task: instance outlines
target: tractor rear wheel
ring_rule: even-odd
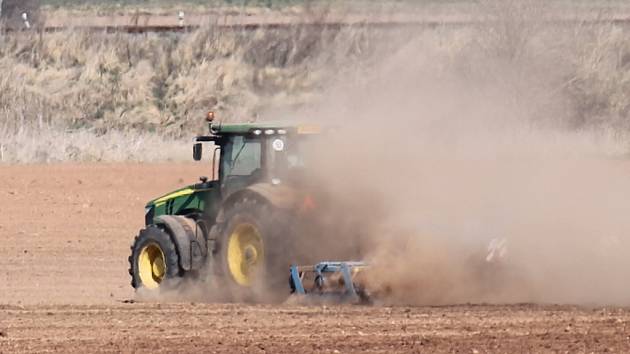
[[[129,272],[132,278],[131,285],[137,289],[143,287],[151,290],[155,290],[164,286],[167,282],[176,280],[181,277],[181,273],[179,265],[179,258],[174,244],[168,233],[164,230],[156,226],[150,226],[145,229],[141,230],[135,240],[131,248],[132,252],[129,257],[130,267]]]
[[[249,301],[281,301],[290,293],[286,280],[289,267],[289,250],[287,237],[282,237],[285,230],[284,224],[270,205],[251,199],[244,199],[232,206],[226,213],[225,218],[226,222],[214,226],[210,236],[217,241],[217,253],[215,257],[215,268],[223,275],[222,279],[231,295],[232,300]]]

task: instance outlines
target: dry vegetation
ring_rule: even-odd
[[[41,35],[33,34],[0,37],[0,140],[4,150],[4,161],[25,161],[19,156],[32,156],[19,151],[26,147],[20,137],[32,134],[47,134],[51,131],[90,131],[95,137],[121,130],[127,136],[152,133],[162,136],[188,139],[192,132],[205,132],[201,119],[209,108],[217,111],[221,117],[237,120],[251,120],[266,107],[287,107],[307,103],[320,82],[318,76],[326,63],[319,63],[324,52],[330,57],[345,56],[332,48],[338,42],[349,43],[348,51],[359,50],[360,33],[352,31],[342,34],[323,29],[315,31],[297,27],[289,31],[249,32],[214,31],[211,26],[186,35],[155,35],[99,34],[77,31]],[[81,159],[86,158],[81,150],[78,155],[66,156]],[[51,144],[44,142],[42,148],[49,149]]]
[[[199,118],[210,108],[225,120],[283,119],[301,107],[314,105],[329,86],[349,77],[356,78],[393,55],[399,55],[406,43],[413,42],[439,61],[442,73],[464,77],[471,84],[490,85],[508,91],[515,102],[531,102],[528,97],[539,96],[537,107],[522,107],[528,114],[513,113],[536,122],[537,117],[547,120],[557,110],[556,120],[569,129],[603,128],[618,132],[630,131],[630,45],[627,40],[628,29],[612,24],[556,26],[541,23],[536,20],[540,13],[549,9],[537,1],[481,2],[482,10],[488,15],[488,24],[479,28],[442,28],[418,30],[379,30],[356,26],[340,30],[299,26],[278,30],[244,31],[218,30],[211,24],[189,34],[106,34],[70,30],[60,33],[0,35],[0,158],[3,163],[66,160],[101,160],[179,158],[181,149],[164,148],[166,143],[186,147],[188,136],[204,130]],[[303,16],[325,16],[307,12]]]

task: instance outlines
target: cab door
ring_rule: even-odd
[[[227,138],[221,148],[221,162],[219,174],[220,175],[221,193],[224,199],[234,192],[246,188],[251,185],[261,181],[265,178],[263,155],[264,150],[263,141],[260,137],[252,137],[245,135],[235,135]]]

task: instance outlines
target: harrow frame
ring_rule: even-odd
[[[293,293],[299,295],[309,295],[314,294],[322,296],[334,297],[334,298],[349,302],[367,302],[366,295],[362,289],[358,289],[353,279],[353,270],[365,268],[369,266],[366,262],[358,261],[323,261],[314,265],[306,266],[291,265],[290,270],[290,286]],[[336,291],[323,291],[327,281],[327,275],[336,273],[341,274],[343,281],[343,288]],[[308,273],[314,273],[314,281],[313,288],[308,292],[303,283],[304,277]]]

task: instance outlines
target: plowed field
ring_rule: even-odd
[[[443,307],[396,307],[261,305],[178,303],[141,303],[129,301],[134,298],[129,282],[127,258],[131,240],[143,222],[143,206],[147,200],[184,184],[194,182],[195,176],[211,174],[208,164],[63,164],[47,166],[0,166],[0,353],[57,351],[64,352],[186,352],[195,351],[228,353],[243,352],[297,353],[306,352],[348,353],[353,352],[457,352],[466,353],[489,352],[630,352],[630,310],[619,308],[590,308],[555,305],[463,305]]]

